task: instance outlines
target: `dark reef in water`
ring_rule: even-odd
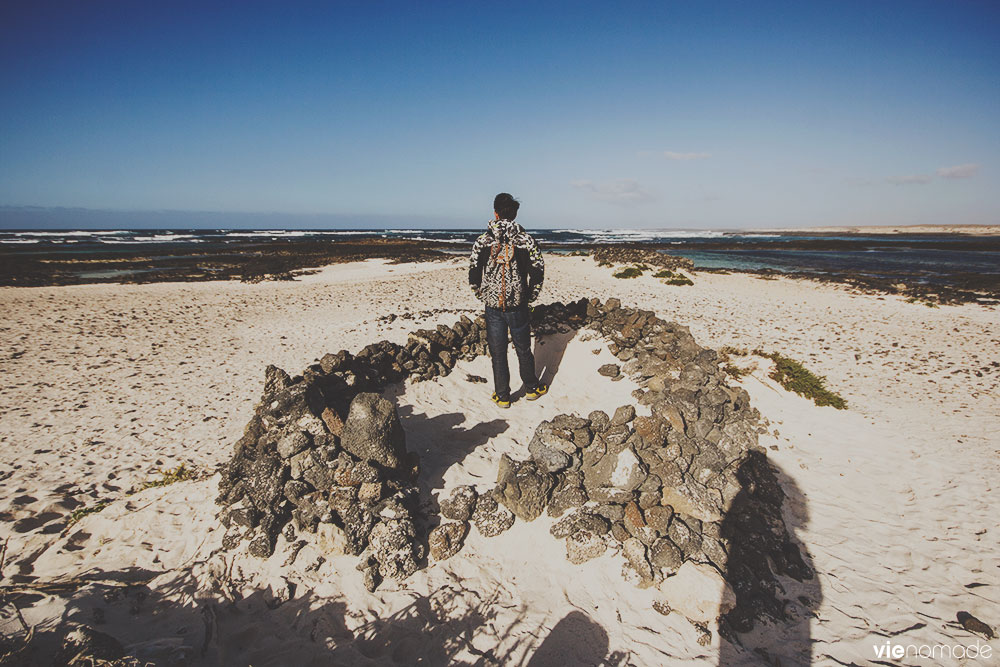
[[[239,279],[248,282],[267,280],[290,280],[303,271],[331,264],[377,258],[400,262],[446,259],[448,255],[440,250],[441,244],[401,239],[383,239],[374,234],[372,238],[356,237],[348,241],[287,239],[230,243],[179,244],[169,248],[159,245],[136,244],[127,248],[79,254],[60,249],[26,252],[20,249],[0,248],[0,286],[38,286],[104,283],[144,283],[178,281],[186,282]]]

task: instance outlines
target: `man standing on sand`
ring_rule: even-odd
[[[492,399],[501,408],[510,408],[510,374],[507,355],[508,346],[508,330],[518,358],[519,372],[528,400],[535,400],[546,393],[548,388],[540,383],[535,373],[535,361],[531,349],[529,304],[539,296],[544,278],[544,261],[535,241],[515,220],[520,204],[508,192],[496,195],[494,202],[495,219],[489,223],[489,229],[478,237],[473,247],[470,259],[469,282],[479,299],[484,302],[488,344],[492,360],[495,390]]]

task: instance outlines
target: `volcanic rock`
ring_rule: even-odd
[[[394,470],[400,467],[405,456],[405,436],[394,405],[376,393],[360,393],[352,400],[348,417],[344,424],[341,440],[343,448],[360,459],[373,462],[383,467]]]
[[[479,497],[476,502],[475,509],[472,516],[472,520],[479,532],[486,537],[494,537],[504,532],[513,525],[515,518],[513,513],[499,504],[493,495],[487,494]]]
[[[439,501],[440,511],[441,515],[446,518],[458,521],[469,521],[473,514],[477,500],[477,493],[474,487],[467,485],[455,487],[449,497]]]
[[[461,548],[469,527],[467,522],[455,522],[440,525],[431,530],[429,536],[429,548],[430,554],[436,561],[444,560],[456,554]]]

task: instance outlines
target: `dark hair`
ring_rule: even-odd
[[[503,219],[512,221],[516,218],[520,203],[508,193],[499,193],[494,200],[494,211]]]

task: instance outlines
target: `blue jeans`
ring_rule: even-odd
[[[535,372],[535,362],[531,347],[529,311],[527,305],[506,311],[486,306],[485,314],[488,344],[492,361],[496,396],[502,400],[510,400],[510,374],[507,355],[508,345],[508,329],[518,358],[519,372],[526,391],[532,391],[537,388],[538,382]]]

